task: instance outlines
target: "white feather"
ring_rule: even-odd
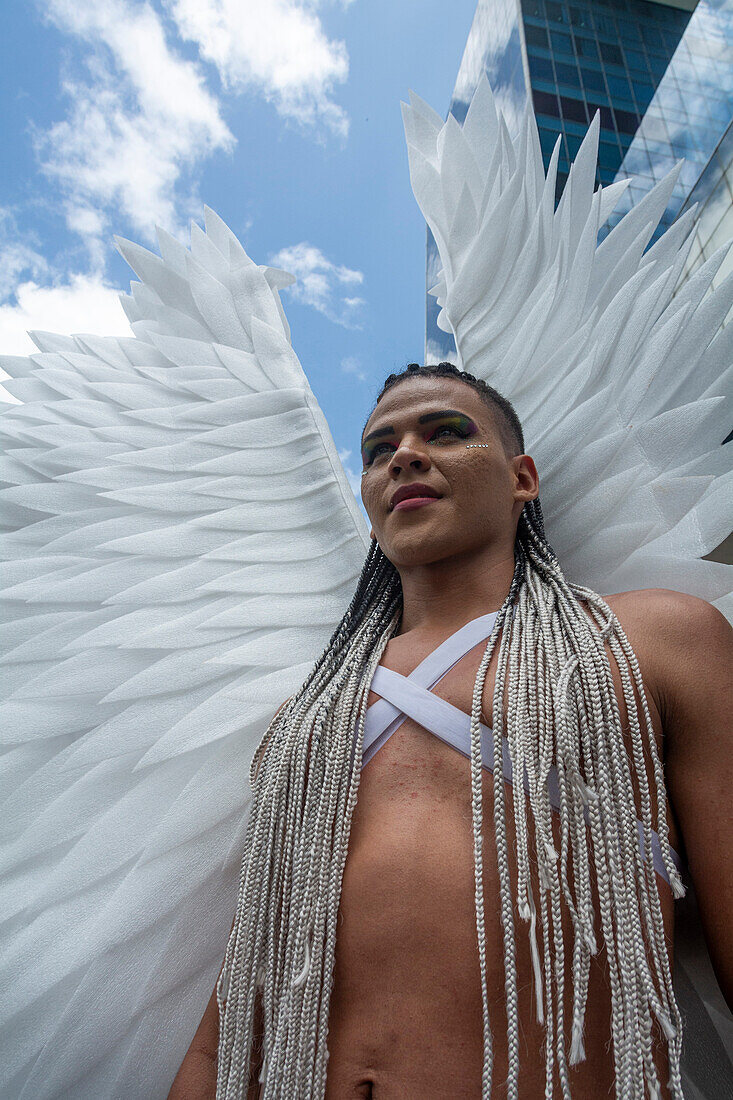
[[[132,287],[136,340],[37,335],[38,355],[5,359],[7,387],[24,404],[5,406],[4,516],[17,530],[5,537],[4,699],[0,711],[3,732],[2,893],[3,936],[0,1059],[3,1097],[30,1100],[165,1097],[200,1019],[218,973],[234,911],[252,755],[278,705],[301,685],[347,607],[368,547],[368,534],[323,415],[293,352],[278,293],[293,276],[252,262],[220,218],[206,210],[206,232],[194,227],[191,252],[160,231],[161,258],[123,240],[119,247],[143,282]]]
[[[440,127],[416,95],[403,110],[413,191],[436,240],[442,269],[438,274],[442,327],[454,335],[460,364],[511,399],[523,424],[527,449],[538,466],[547,532],[569,578],[607,594],[630,588],[669,587],[703,597],[730,614],[731,567],[700,559],[718,545],[733,526],[733,490],[719,471],[721,444],[730,429],[730,413],[723,400],[731,358],[731,330],[720,327],[733,302],[733,276],[706,294],[727,250],[721,249],[672,297],[695,229],[687,216],[644,253],[680,172],[678,165],[597,244],[597,232],[621,196],[625,183],[593,194],[599,119],[592,120],[557,207],[553,211],[554,167],[544,176],[536,124],[529,112],[513,142],[483,74],[462,128],[451,115]],[[709,470],[712,478],[684,476],[692,458],[698,475]],[[468,199],[483,194],[479,216]],[[623,482],[623,473],[633,466],[636,476]]]

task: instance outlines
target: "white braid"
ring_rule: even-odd
[[[552,1100],[556,1073],[563,1100],[571,1100],[569,1068],[585,1059],[583,1033],[591,960],[598,948],[592,881],[597,883],[599,925],[611,986],[611,1031],[617,1098],[636,1100],[661,1095],[652,1053],[655,1019],[667,1037],[671,1098],[682,1100],[679,1064],[683,1026],[674,993],[651,842],[655,804],[662,856],[675,896],[684,892],[669,849],[663,773],[638,664],[617,618],[598,593],[567,582],[546,539],[538,503],[520,516],[514,578],[479,665],[472,695],[470,760],[476,926],[481,982],[483,1027],[482,1097],[490,1098],[495,1052],[488,1006],[483,878],[483,766],[480,737],[481,709],[488,667],[498,642],[497,671],[493,695],[494,823],[504,947],[508,1066],[507,1098],[520,1096],[519,1026],[513,905],[527,928],[531,952],[536,1016],[545,1026],[545,1097]],[[221,1018],[216,1100],[245,1097],[253,1042],[255,999],[261,996],[264,1022],[262,1082],[264,1100],[318,1100],[326,1091],[329,1000],[333,984],[337,917],[352,817],[359,785],[366,704],[372,676],[402,617],[401,592],[397,572],[374,543],[350,608],[307,682],[273,719],[252,766],[253,793],[234,921],[216,994]],[[501,736],[507,739],[514,778],[513,814],[516,837],[516,899],[511,890]],[[619,669],[631,736],[631,754],[627,752],[606,644]],[[548,778],[555,767],[560,798],[559,814],[552,809]],[[565,1017],[566,953],[573,992],[571,1019]],[[573,929],[572,951],[566,951],[561,920],[567,910]],[[645,861],[639,838],[633,780],[638,783]],[[537,863],[540,896],[534,897],[530,868]],[[657,795],[652,794],[644,757],[650,758]]]

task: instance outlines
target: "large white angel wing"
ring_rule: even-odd
[[[434,292],[441,309],[437,324],[454,336],[461,366],[494,386],[514,403],[523,424],[526,443],[538,466],[547,533],[569,579],[608,594],[633,588],[666,587],[707,598],[733,621],[732,566],[701,559],[728,535],[733,525],[733,478],[729,447],[720,446],[731,428],[729,396],[733,371],[733,322],[720,329],[733,304],[733,275],[707,293],[728,249],[721,248],[674,294],[694,235],[693,209],[645,251],[671,195],[676,169],[632,209],[599,245],[598,234],[629,181],[594,191],[599,119],[591,123],[555,210],[556,171],[559,139],[545,177],[535,118],[528,109],[519,135],[512,140],[483,75],[462,126],[450,115],[446,122],[415,95],[403,109],[413,190],[436,240],[443,271]],[[686,1096],[709,1100],[732,1093],[733,1067],[727,1054],[733,1031],[702,937],[693,890],[677,914],[674,985],[688,1027],[682,1066]]]
[[[326,422],[293,350],[278,291],[294,280],[287,273],[254,264],[225,224],[207,209],[205,233],[193,226],[191,251],[160,232],[161,258],[125,241],[119,247],[141,280],[123,300],[136,338],[34,336],[39,354],[1,360],[19,404],[5,404],[2,509],[5,526],[2,725],[0,1091],[3,1100],[158,1100],[166,1095],[216,981],[233,913],[249,795],[248,770],[254,750],[278,705],[300,686],[346,609],[369,545],[368,531],[340,462]]]
[[[442,271],[434,293],[441,308],[438,325],[454,335],[461,367],[490,383],[514,403],[541,476],[541,497],[549,538],[569,578],[606,594],[635,588],[666,587],[698,595],[717,605],[733,621],[731,566],[700,559],[721,543],[733,527],[733,474],[728,449],[720,446],[731,428],[731,411],[725,400],[733,375],[733,324],[720,328],[733,303],[733,275],[705,296],[727,252],[723,246],[674,294],[693,236],[693,209],[644,252],[670,197],[678,169],[670,173],[598,244],[598,234],[629,181],[594,190],[600,120],[591,123],[555,210],[556,169],[560,138],[545,177],[535,118],[528,107],[520,133],[512,140],[483,75],[461,126],[451,114],[446,121],[415,95],[403,109],[413,190],[437,244]]]

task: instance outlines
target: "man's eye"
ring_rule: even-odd
[[[465,434],[460,432],[457,428],[449,425],[443,425],[435,430],[428,440],[429,442],[439,437],[441,432],[446,432],[456,437],[463,438]],[[380,449],[385,447],[394,451],[394,444],[384,442],[375,445],[371,450],[370,455],[370,463],[381,453]]]
[[[380,452],[380,448],[383,447],[393,448],[393,445],[388,443],[381,443],[372,448],[371,455],[372,459],[377,456]]]
[[[436,438],[440,432],[446,431],[452,433],[457,436],[461,436],[457,429],[453,427],[448,425],[444,425],[437,429],[431,438]]]

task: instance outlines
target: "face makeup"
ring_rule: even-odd
[[[456,410],[443,410],[438,412],[426,414],[418,418],[418,424],[430,422],[431,426],[426,442],[445,443],[449,444],[473,436],[479,429],[471,418]],[[362,473],[362,477],[378,458],[396,449],[394,442],[387,442],[384,438],[395,434],[393,426],[387,426],[366,436],[362,445],[362,458],[365,468]],[[414,498],[428,500],[435,498]]]

